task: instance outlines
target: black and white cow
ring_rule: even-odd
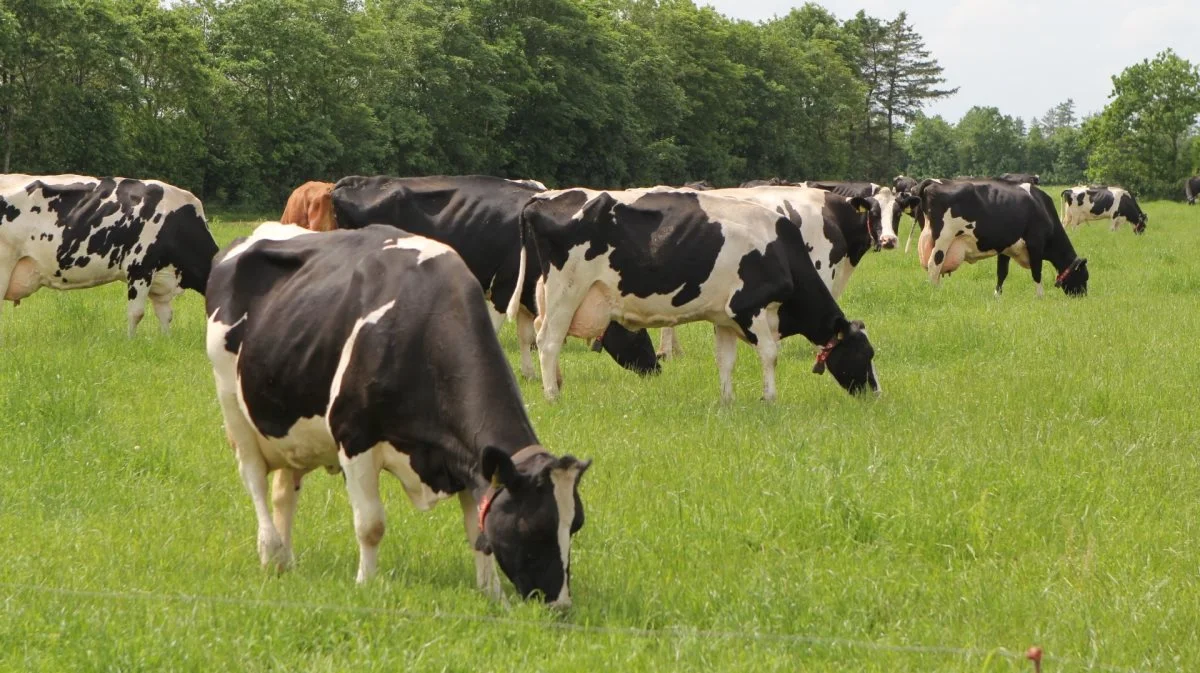
[[[903,175],[898,175],[893,180],[893,190],[898,194],[912,193],[920,182],[913,178]]]
[[[1066,188],[1061,193],[1063,208],[1062,221],[1065,226],[1077,227],[1090,220],[1111,219],[1111,230],[1115,231],[1123,222],[1129,222],[1136,234],[1144,233],[1149,218],[1140,208],[1132,194],[1122,188],[1097,185]]]
[[[11,174],[0,175],[0,288],[15,305],[42,287],[62,290],[92,287],[120,280],[128,283],[128,334],[132,338],[150,300],[164,333],[168,331],[172,315],[171,300],[188,288],[203,293],[217,245],[208,228],[201,202],[188,191],[158,181],[66,175],[39,176]]]
[[[781,178],[777,177],[773,177],[766,179],[755,179],[744,182],[739,185],[739,188],[750,188],[768,186],[779,186],[788,185],[789,183]]]
[[[540,193],[525,208],[521,228],[539,258],[538,302],[540,323],[537,336],[544,392],[549,399],[557,398],[558,353],[566,336],[594,337],[613,319],[630,327],[663,327],[704,320],[714,324],[722,401],[732,400],[732,371],[739,337],[756,347],[763,368],[764,400],[775,399],[774,369],[781,339],[799,333],[822,347],[814,372],[822,373],[827,366],[841,385],[852,393],[879,388],[872,361],[874,352],[860,323],[847,320],[814,268],[801,232],[790,220],[754,203],[695,191],[596,192],[585,188]],[[514,300],[507,308],[511,319],[518,307]]]
[[[537,595],[560,606],[570,604],[570,537],[583,526],[584,512],[576,486],[591,462],[553,455],[540,446],[471,271],[448,246],[383,225],[318,234],[293,225],[265,223],[250,237],[236,240],[217,257],[207,288],[207,351],[213,365],[218,400],[258,522],[258,550],[263,566],[284,569],[292,564],[292,525],[302,478],[312,469],[340,467],[344,474],[360,553],[357,580],[365,583],[375,572],[386,519],[379,492],[379,475],[384,469],[398,478],[415,507],[424,510],[457,493],[468,540],[474,549],[478,586],[494,596],[501,595],[492,555],[523,597]],[[268,509],[267,477],[274,471],[273,513]]]
[[[1008,271],[1010,258],[1031,271],[1038,296],[1043,294],[1041,275],[1043,261],[1049,261],[1059,273],[1054,284],[1070,296],[1081,296],[1087,293],[1088,272],[1085,259],[1077,255],[1060,221],[1051,197],[1030,184],[1015,185],[1004,181],[955,181],[925,180],[916,188],[922,200],[919,213],[929,226],[924,226],[918,248],[922,264],[934,285],[939,284],[941,275],[952,273],[962,262],[972,263],[998,254],[996,295],[1000,294]]]
[[[503,325],[506,307],[520,277],[529,279],[519,294],[524,309],[516,322],[522,374],[528,378],[536,376],[529,351],[534,341],[534,273],[521,275],[518,267],[522,262],[519,218],[522,209],[531,197],[543,190],[527,181],[515,181],[487,176],[438,176],[409,178],[352,176],[341,179],[332,190],[333,211],[339,228],[351,229],[377,223],[390,225],[446,243],[463,258],[488,297],[496,330]],[[646,332],[631,333],[614,323],[601,341],[604,348],[623,367],[642,373],[658,373],[660,369],[651,340]]]
[[[1188,205],[1195,205],[1197,196],[1200,195],[1200,176],[1189,177],[1185,182],[1185,194]]]
[[[711,194],[744,200],[757,204],[786,217],[800,230],[817,273],[836,301],[840,298],[851,276],[866,253],[873,248],[879,250],[880,219],[871,220],[868,216],[871,206],[869,201],[860,197],[846,198],[832,192],[813,188],[790,186],[762,186],[750,188],[715,189]],[[676,357],[681,351],[673,328],[665,327],[662,331],[659,353],[665,357]]]
[[[996,179],[1016,184],[1025,184],[1040,185],[1040,176],[1036,174],[1018,173],[1004,173],[996,178]]]
[[[913,214],[913,208],[919,203],[919,199],[910,194],[897,194],[892,188],[872,183],[823,181],[810,181],[799,184],[804,186],[833,192],[847,198],[863,198],[872,202],[870,213],[871,220],[879,221],[882,231],[880,242],[883,248],[894,249],[898,242],[896,227],[900,221],[902,213]]]

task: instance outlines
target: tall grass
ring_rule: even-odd
[[[784,343],[777,404],[760,403],[761,377],[753,350],[740,345],[734,406],[720,407],[710,327],[701,323],[680,329],[687,355],[642,380],[576,343],[564,350],[564,397],[549,406],[535,381],[521,383],[536,429],[548,448],[596,460],[580,486],[588,518],[574,546],[572,612],[560,617],[532,604],[494,605],[477,592],[456,502],[419,514],[394,480],[383,478],[389,518],[377,580],[362,589],[353,583],[357,552],[342,481],[319,472],[306,479],[297,520],[297,568],[277,578],[258,568],[253,513],[222,432],[203,340],[203,298],[191,293],[178,301],[173,335],[163,338],[149,317],[134,340],[125,339],[124,289],[116,285],[68,293],[44,291],[0,313],[0,670],[529,670],[1028,671],[1016,653],[1035,642],[1046,650],[1047,670],[1200,670],[1200,424],[1196,414],[1200,208],[1151,202],[1149,231],[1141,237],[1093,222],[1071,236],[1092,271],[1090,296],[1073,301],[1050,287],[1039,301],[1026,271],[1014,265],[1002,299],[993,298],[994,262],[966,266],[933,289],[912,255],[890,250],[867,257],[841,301],[847,314],[868,325],[884,390],[879,399],[853,399],[831,379],[810,374],[813,348],[799,337]],[[215,231],[223,243],[251,227],[216,217]],[[515,365],[515,334],[507,326],[500,337]]]

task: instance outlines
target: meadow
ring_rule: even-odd
[[[232,670],[481,671],[501,670],[1032,671],[1021,655],[1030,644],[1045,648],[1045,671],[1200,671],[1200,437],[1197,345],[1200,320],[1200,208],[1154,201],[1144,237],[1094,221],[1070,236],[1092,271],[1089,297],[1069,300],[1049,282],[1040,300],[1026,270],[1013,265],[1002,299],[993,297],[995,262],[968,265],[933,288],[910,251],[871,253],[857,271],[840,305],[868,326],[884,394],[852,399],[831,378],[810,373],[814,348],[799,336],[785,341],[778,371],[779,401],[762,404],[760,369],[752,349],[740,344],[733,406],[720,406],[710,326],[696,323],[679,330],[687,353],[656,377],[640,379],[574,341],[564,350],[564,397],[547,405],[536,382],[519,381],[535,427],[549,449],[595,460],[580,486],[588,522],[574,540],[572,610],[560,616],[536,604],[490,602],[478,591],[455,500],[424,514],[412,508],[396,479],[382,478],[389,519],[377,577],[367,588],[354,585],[357,551],[342,479],[317,472],[305,481],[296,522],[297,567],[283,576],[268,575],[257,564],[254,515],[222,431],[204,340],[203,298],[192,292],[177,300],[173,334],[162,337],[152,316],[127,340],[123,286],[37,294],[0,314],[0,671]],[[248,232],[254,222],[217,212],[211,219],[220,243]],[[500,338],[515,365],[515,333],[506,325]]]

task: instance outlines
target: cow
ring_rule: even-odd
[[[909,194],[898,194],[888,187],[872,183],[823,181],[807,181],[799,185],[833,192],[847,198],[859,198],[868,199],[872,203],[869,217],[873,221],[879,221],[882,228],[880,242],[883,248],[894,249],[898,242],[896,227],[900,220],[902,212],[913,216],[913,208],[919,203],[919,199]]]
[[[714,185],[707,180],[691,181],[684,184],[683,188],[687,189],[691,189],[699,191],[711,190],[714,189]]]
[[[713,323],[723,403],[733,401],[732,374],[738,338],[756,346],[763,370],[763,400],[775,399],[774,369],[781,339],[799,333],[822,347],[813,373],[830,370],[839,384],[852,393],[880,389],[873,362],[874,352],[861,322],[847,320],[814,268],[801,232],[790,220],[759,205],[706,192],[669,191],[599,192],[585,188],[540,193],[523,209],[522,233],[538,256],[539,353],[544,394],[550,401],[558,398],[558,354],[566,335],[595,336],[613,319],[631,327],[671,326],[701,320]],[[513,319],[520,303],[514,298],[506,310]]]
[[[374,576],[386,519],[379,492],[379,475],[384,469],[398,478],[413,505],[422,511],[457,493],[480,588],[496,598],[501,595],[496,563],[524,598],[536,595],[559,607],[570,604],[570,542],[585,520],[577,484],[591,462],[549,453],[539,442],[492,326],[485,301],[464,261],[446,245],[384,225],[318,235],[295,225],[264,223],[250,237],[234,240],[217,258],[207,287],[207,353],[212,363],[219,405],[258,524],[258,553],[264,568],[283,571],[292,565],[292,526],[302,478],[316,468],[340,468],[344,475],[360,554],[356,580],[362,584]],[[267,478],[273,472],[273,512],[268,509]]]
[[[1063,211],[1062,216],[1062,224],[1076,228],[1090,220],[1111,218],[1111,231],[1115,231],[1124,222],[1129,222],[1136,234],[1143,234],[1149,218],[1140,208],[1133,195],[1124,189],[1105,185],[1091,185],[1064,189],[1061,193]]]
[[[128,336],[132,338],[150,300],[163,333],[168,333],[173,313],[171,301],[187,288],[203,294],[217,246],[210,232],[201,202],[188,191],[158,181],[111,177],[9,174],[0,176],[0,288],[4,288],[4,299],[16,304],[42,287],[64,290],[92,287],[120,280],[128,284],[127,302]]]
[[[295,224],[314,231],[329,231],[335,228],[330,194],[335,184],[329,182],[309,181],[296,188],[289,197],[280,220],[283,224]]]
[[[1195,205],[1197,195],[1200,195],[1200,176],[1189,177],[1185,182],[1185,194],[1188,205]]]
[[[893,180],[893,188],[896,194],[901,194],[910,193],[914,191],[919,181],[913,178],[903,175],[898,175]]]
[[[835,300],[839,299],[858,264],[871,248],[879,250],[880,221],[866,218],[872,204],[866,199],[856,197],[848,199],[829,191],[805,187],[783,186],[760,186],[762,187],[718,189],[709,193],[756,203],[788,218],[801,232],[815,269]],[[673,328],[663,327],[659,353],[664,358],[678,357],[682,351]]]
[[[921,198],[920,215],[929,224],[923,228],[918,247],[923,267],[927,269],[931,283],[938,286],[942,274],[949,274],[965,261],[970,263],[997,255],[997,282],[995,293],[999,296],[1008,271],[1010,257],[1031,271],[1038,297],[1043,295],[1041,275],[1043,261],[1049,261],[1058,272],[1055,282],[1069,297],[1086,295],[1089,275],[1085,259],[1077,255],[1060,221],[1051,196],[1030,184],[1015,185],[1004,181],[955,181],[925,180],[916,189]]]
[[[1016,184],[1025,184],[1040,185],[1040,178],[1038,174],[1018,173],[1004,173],[995,179]]]
[[[777,177],[773,177],[768,179],[756,179],[747,181],[740,184],[738,188],[750,188],[766,186],[782,186],[790,184],[781,178]]]
[[[523,182],[485,176],[438,176],[409,178],[349,176],[337,182],[330,196],[338,228],[357,228],[376,223],[387,224],[446,243],[462,257],[489,298],[495,327],[498,331],[503,325],[506,307],[511,296],[519,296],[526,311],[519,316],[517,327],[521,372],[527,379],[536,377],[530,351],[534,341],[533,317],[536,311],[533,278],[530,274],[528,287],[517,285],[521,260],[520,214],[523,207],[541,189]],[[601,341],[604,349],[622,366],[640,373],[657,373],[661,370],[650,338],[644,331],[632,335],[615,323]]]

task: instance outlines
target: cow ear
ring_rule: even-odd
[[[860,197],[851,197],[850,202],[857,212],[862,213],[868,213],[871,208],[870,203],[866,198]]]
[[[486,555],[490,555],[494,552],[489,537],[485,532],[481,530],[478,533],[474,546],[476,551],[480,552]]]
[[[820,375],[826,371],[826,366],[824,361],[819,360],[813,365],[812,373]]]
[[[567,471],[575,474],[576,484],[590,466],[592,461],[588,460],[581,461],[570,455],[565,455],[554,462],[548,469]]]
[[[484,478],[490,481],[493,486],[503,486],[511,488],[517,485],[518,474],[510,456],[502,450],[493,446],[489,446],[484,449],[481,461],[481,467]]]

